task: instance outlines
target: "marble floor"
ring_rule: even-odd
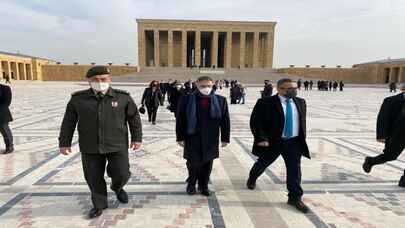
[[[371,174],[362,173],[361,165],[365,156],[379,154],[384,146],[375,141],[376,116],[383,99],[391,94],[384,88],[349,88],[341,92],[300,91],[299,95],[308,101],[308,142],[313,159],[302,159],[304,199],[312,211],[307,214],[302,214],[286,204],[285,167],[282,158],[273,164],[258,181],[258,187],[255,191],[247,190],[245,184],[249,170],[256,158],[250,153],[252,138],[249,128],[250,113],[259,95],[260,87],[248,87],[247,105],[230,105],[232,127],[231,144],[220,152],[220,159],[215,161],[210,187],[215,193],[209,198],[198,195],[189,197],[185,192],[186,170],[181,148],[176,144],[174,131],[175,123],[173,115],[163,107],[159,108],[157,126],[150,125],[143,116],[144,143],[142,149],[135,152],[130,150],[130,159],[132,176],[126,188],[130,198],[129,204],[123,205],[118,203],[113,192],[109,198],[109,207],[100,218],[88,220],[85,215],[91,207],[88,188],[83,177],[76,136],[74,140],[73,153],[68,156],[59,155],[57,137],[66,104],[72,92],[86,87],[83,83],[65,82],[18,82],[12,85],[13,93],[12,113],[15,119],[11,124],[15,139],[15,153],[0,156],[0,227],[8,228],[15,227],[155,227],[172,228],[177,227],[232,228],[267,227],[402,227],[405,222],[405,189],[398,187],[397,183],[405,167],[405,157],[401,156],[398,160],[375,168]],[[121,83],[115,87],[128,90],[136,102],[140,103],[143,87]],[[228,91],[222,90],[221,94],[228,97]],[[1,139],[0,148],[5,147]]]

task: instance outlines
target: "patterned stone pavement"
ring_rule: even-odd
[[[216,192],[211,197],[189,196],[184,193],[185,188],[186,170],[181,148],[175,143],[173,115],[164,108],[159,109],[157,126],[149,125],[143,115],[144,145],[140,151],[130,151],[131,170],[133,174],[126,188],[130,196],[130,203],[126,205],[117,204],[114,194],[110,195],[110,207],[99,219],[87,220],[85,216],[91,205],[87,186],[84,181],[76,137],[72,156],[62,156],[58,154],[57,142],[58,130],[69,94],[76,90],[85,88],[82,84],[47,82],[18,82],[13,85],[14,97],[12,109],[15,119],[11,126],[15,135],[16,153],[0,156],[0,227],[161,227],[166,228],[179,227],[236,227],[401,227],[405,222],[405,190],[396,186],[405,166],[405,157],[374,169],[370,175],[365,175],[360,168],[365,156],[379,153],[383,146],[375,141],[375,123],[376,115],[383,98],[390,95],[385,89],[371,88],[349,88],[343,92],[300,91],[300,95],[308,100],[308,142],[313,156],[312,160],[303,159],[303,187],[306,193],[304,199],[311,209],[311,213],[304,215],[286,205],[285,168],[281,158],[258,180],[258,190],[250,191],[244,187],[249,170],[255,159],[250,153],[252,138],[248,125],[250,113],[261,88],[249,87],[247,105],[235,105],[230,107],[232,126],[232,143],[221,151],[221,158],[215,161],[210,187]],[[136,85],[120,85],[116,87],[129,90],[138,104],[143,88]],[[221,91],[226,97],[228,91]],[[0,147],[4,147],[2,140]]]

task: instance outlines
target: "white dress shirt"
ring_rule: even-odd
[[[292,110],[293,114],[293,133],[292,137],[296,137],[299,136],[299,123],[300,125],[299,117],[299,113],[296,105],[294,101],[294,100],[291,99]],[[282,137],[282,138],[286,138],[285,134],[286,120],[286,114],[287,102],[287,98],[281,95],[278,95],[279,98],[282,105],[283,110],[285,119],[283,132]]]

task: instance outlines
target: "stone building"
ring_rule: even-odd
[[[250,22],[228,21],[208,21],[186,20],[169,20],[137,19],[138,37],[138,60],[140,68],[147,67],[180,67],[184,68],[188,67],[221,68],[273,68],[273,58],[275,22]]]
[[[5,78],[7,74],[11,80],[42,80],[42,67],[45,65],[53,65],[57,62],[52,60],[20,54],[4,52],[0,51],[0,74],[1,78]]]
[[[368,69],[373,72],[374,79],[376,83],[400,82],[405,82],[405,58],[400,58],[402,59],[388,59],[370,62],[365,63],[357,64],[352,67],[356,68],[363,69]]]

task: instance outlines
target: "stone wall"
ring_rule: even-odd
[[[93,65],[44,65],[42,68],[42,79],[45,81],[80,81],[84,80],[87,72]],[[122,75],[133,74],[137,72],[137,66],[108,66],[111,70],[111,76],[118,76]]]
[[[276,70],[279,73],[283,73],[315,80],[319,79],[328,80],[335,80],[339,81],[341,80],[347,83],[381,83],[377,79],[376,72],[371,68],[302,68],[292,67],[290,68],[284,68]]]

